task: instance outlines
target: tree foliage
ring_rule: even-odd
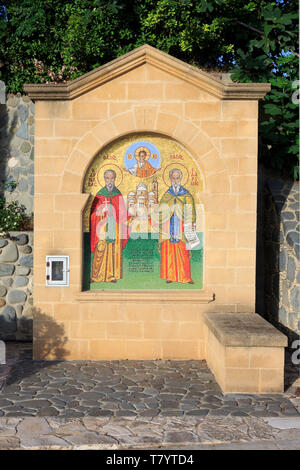
[[[284,1],[278,2],[268,2],[263,6],[260,16],[250,31],[254,33],[245,50],[238,48],[236,58],[237,66],[232,78],[239,81],[254,82],[270,82],[272,86],[271,92],[267,94],[264,102],[260,103],[260,121],[259,132],[260,136],[259,157],[267,166],[280,170],[284,173],[292,175],[295,179],[299,178],[299,118],[298,109],[299,99],[294,87],[299,87],[298,75],[299,59],[297,2]]]
[[[298,2],[294,0],[98,0],[5,0],[5,8],[0,6],[0,75],[6,83],[7,90],[13,92],[22,91],[24,83],[64,82],[75,78],[143,44],[147,43],[191,64],[207,70],[233,71],[233,80],[252,82],[272,82],[272,90],[267,96],[261,110],[260,139],[260,156],[267,165],[297,174],[297,105],[292,103],[293,83],[297,78],[298,62],[298,27],[297,16]]]

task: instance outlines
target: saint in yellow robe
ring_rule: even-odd
[[[176,196],[172,187],[165,193],[160,202],[161,219],[160,228],[160,236],[159,240],[161,257],[161,265],[160,274],[161,278],[168,281],[184,283],[192,283],[189,252],[186,248],[186,239],[184,233],[184,224],[194,224],[196,220],[196,215],[194,201],[192,196],[186,189],[181,186]]]

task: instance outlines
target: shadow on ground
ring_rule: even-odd
[[[40,369],[51,367],[62,361],[68,356],[68,352],[65,346],[67,339],[63,325],[57,323],[51,316],[44,313],[39,309],[33,307],[34,333],[36,339],[32,347],[32,343],[24,342],[6,342],[6,365],[0,366],[0,390],[2,381],[2,385],[8,386],[39,373]],[[6,322],[11,325],[10,319],[1,318],[1,324],[6,332],[7,329],[3,323]]]
[[[221,417],[232,416],[255,416],[260,417],[299,416],[298,412],[290,400],[282,395],[223,394],[215,380],[205,361],[89,361],[33,361],[30,357],[28,345],[15,344],[17,360],[9,373],[7,381],[0,394],[0,417],[35,416],[80,417],[88,416],[101,417],[145,417],[149,418],[157,416],[217,416]],[[18,356],[18,350],[24,350]]]

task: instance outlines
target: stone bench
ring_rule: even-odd
[[[243,313],[205,313],[204,318],[207,362],[224,393],[282,393],[284,389],[284,349],[287,345],[287,337],[257,314]]]

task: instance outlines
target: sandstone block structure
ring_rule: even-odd
[[[207,357],[204,314],[219,312],[239,314],[255,312],[257,152],[258,103],[270,88],[269,84],[240,84],[217,78],[155,49],[145,45],[67,84],[26,85],[25,90],[35,103],[35,193],[34,200],[35,222],[34,279],[34,358],[55,359],[62,343],[65,359],[202,359]],[[157,181],[152,179],[149,191],[156,197],[169,174],[166,169],[172,158],[177,159],[172,168],[182,164],[181,178],[187,178],[182,194],[191,194],[193,203],[201,205],[202,271],[200,282],[174,283],[161,288],[137,288],[132,284],[123,288],[125,277],[113,278],[108,286],[106,277],[91,284],[90,273],[85,267],[85,238],[90,236],[93,201],[104,182],[104,169],[118,168],[110,176],[118,188],[140,175],[135,171],[144,155],[127,152],[126,148],[141,141],[149,163],[147,172],[139,176],[146,179],[155,173],[159,184],[158,193],[150,190]],[[69,286],[46,286],[45,270],[46,256],[69,256]],[[182,154],[172,153],[170,148],[182,148]],[[135,194],[136,187],[128,187],[128,194]],[[192,244],[192,235],[185,232],[188,241]],[[196,263],[192,257],[190,263],[195,272]],[[130,159],[135,159],[137,167],[131,166]],[[188,159],[189,165],[185,174],[184,163]],[[113,226],[122,222],[117,216]],[[117,240],[109,241],[116,247]],[[102,166],[97,174],[100,159]],[[192,187],[199,184],[197,192]]]

